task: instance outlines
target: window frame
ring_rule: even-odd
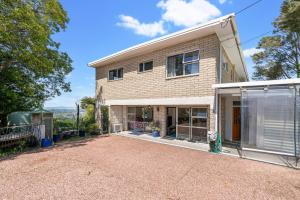
[[[108,70],[108,76],[107,77],[108,81],[115,81],[122,80],[123,80],[124,74],[124,68],[122,67],[118,68]],[[122,70],[122,77],[117,79],[113,79],[111,80],[110,77],[110,72],[113,71],[116,70],[117,72],[117,78],[119,75],[119,70]]]
[[[191,128],[195,128],[204,129],[208,130],[209,128],[209,109],[206,107],[191,107]],[[206,119],[206,127],[194,126],[193,125],[193,119]],[[198,116],[193,115],[193,109],[205,109],[206,111],[206,117]]]
[[[181,53],[174,54],[168,55],[166,56],[165,67],[165,75],[166,79],[170,79],[179,78],[183,77],[196,76],[200,74],[200,49],[195,49],[193,50],[185,51]],[[182,63],[183,67],[183,75],[173,76],[168,77],[168,58],[170,57],[177,56],[179,55],[183,55]],[[194,64],[192,63],[197,63],[198,65],[198,73],[189,74],[185,74],[185,69],[186,65],[190,64]],[[191,53],[197,51],[198,51],[198,59],[196,60],[188,61],[184,61],[185,59],[185,54]]]
[[[147,61],[140,62],[138,65],[137,73],[138,72],[139,73],[143,73],[153,71],[154,63],[154,61],[152,60],[145,60]],[[152,62],[152,69],[148,70],[145,70],[145,63],[150,63],[148,62]],[[140,71],[140,64],[143,64],[143,71]]]
[[[229,68],[229,63],[228,62],[224,62],[222,63],[223,67],[223,70],[227,72],[228,74]]]

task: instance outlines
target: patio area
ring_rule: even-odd
[[[152,133],[145,132],[125,131],[121,131],[123,132],[113,133],[115,135],[121,136],[149,141],[157,143],[163,144],[190,149],[203,151],[208,152],[209,150],[209,144],[202,141],[203,142],[197,142],[180,139],[176,139],[176,137],[164,136],[166,137],[154,137],[150,134]],[[228,144],[228,146],[224,146],[223,145],[221,154],[232,156],[240,157],[241,153],[238,149],[232,146],[230,148]]]
[[[300,171],[294,169],[228,156],[218,155],[186,148],[182,148],[126,137],[112,135],[107,137],[101,137],[60,144],[52,148],[37,151],[29,152],[2,160],[0,160],[0,199],[300,199]]]

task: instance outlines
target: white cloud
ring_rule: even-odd
[[[120,18],[121,22],[117,23],[117,25],[130,29],[132,29],[136,34],[141,35],[152,37],[154,37],[158,35],[161,35],[166,33],[166,31],[164,28],[163,21],[154,22],[150,23],[142,23],[138,20],[130,16],[122,15],[120,15]]]
[[[219,0],[219,3],[222,4],[229,3],[227,4],[232,4],[233,2],[233,0]]]
[[[243,52],[243,53],[246,58],[250,57],[255,54],[264,51],[262,49],[250,48],[249,49],[245,49]]]
[[[221,11],[207,0],[189,0],[191,1],[185,0],[162,0],[156,5],[160,8],[164,10],[162,17],[164,21],[170,22],[177,26],[184,26],[189,27],[197,24],[206,22],[211,19],[213,18],[221,15]]]

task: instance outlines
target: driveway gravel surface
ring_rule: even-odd
[[[31,152],[24,153],[16,156],[0,160],[0,199],[112,199],[177,199],[296,199],[300,199],[300,170],[223,155],[217,155],[209,153],[134,139],[118,136],[110,136],[63,143],[52,148]]]

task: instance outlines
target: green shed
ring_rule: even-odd
[[[10,126],[15,125],[17,126],[34,124],[45,125],[45,137],[50,139],[53,135],[53,113],[49,111],[41,109],[41,110],[30,111],[26,112],[16,112],[10,113],[7,117],[8,125]]]
[[[12,112],[14,113],[10,113],[7,117],[7,120],[9,125],[16,125],[18,126],[23,125],[27,125],[32,123],[32,119],[31,114],[30,112]]]

